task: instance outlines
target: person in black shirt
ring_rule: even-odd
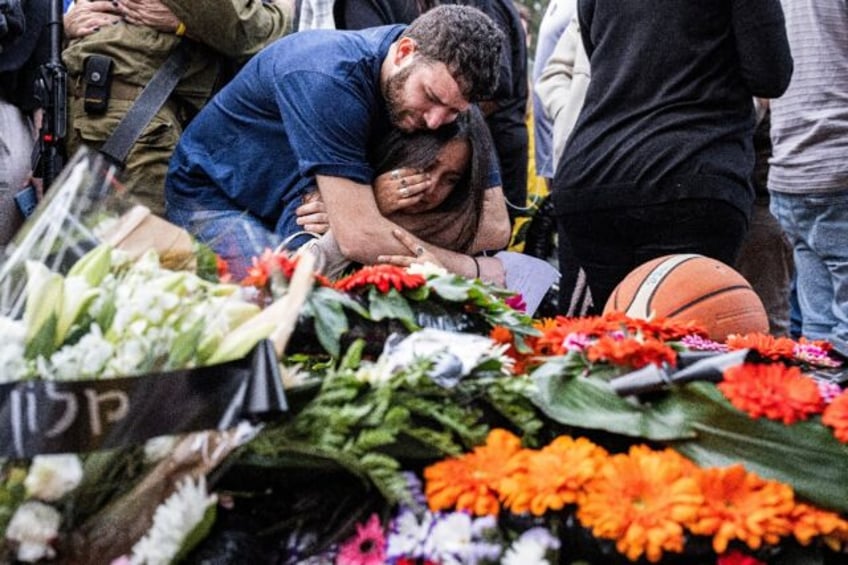
[[[583,42],[589,57],[592,76],[585,103],[560,160],[552,186],[559,232],[571,242],[577,260],[586,272],[597,310],[601,310],[615,286],[634,268],[651,259],[667,254],[699,253],[732,265],[746,231],[754,195],[750,179],[754,161],[752,137],[755,120],[753,97],[774,98],[785,92],[791,78],[792,63],[780,0],[701,2],[693,0],[579,0],[578,11]]]

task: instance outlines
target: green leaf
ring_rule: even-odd
[[[316,300],[310,302],[312,309],[316,335],[320,344],[331,356],[338,357],[340,353],[340,343],[341,337],[348,329],[348,321],[341,303],[336,301]]]
[[[459,277],[449,276],[445,276],[432,279],[427,283],[433,291],[445,300],[456,302],[463,302],[467,300],[469,296],[469,284],[466,280]]]
[[[733,407],[713,384],[699,382],[680,387],[657,403],[657,411],[662,414],[676,413],[686,418],[697,435],[697,440],[669,443],[672,447],[704,467],[723,467],[738,463],[761,476],[791,485],[799,496],[817,505],[843,513],[848,512],[848,447],[837,440],[829,428],[822,425],[817,418],[789,425],[762,418],[754,419]]]
[[[533,397],[534,403],[550,418],[560,423],[577,427],[602,430],[627,436],[656,440],[670,440],[696,437],[688,424],[684,414],[671,410],[660,414],[650,405],[642,405],[618,396],[611,388],[607,381],[593,376],[575,375],[566,357],[549,361],[533,372],[532,378],[539,388]]]
[[[380,291],[373,287],[369,291],[369,311],[371,319],[378,321],[385,319],[397,319],[410,324],[415,325],[414,318],[414,314],[408,302],[398,291],[393,288],[383,295]]]

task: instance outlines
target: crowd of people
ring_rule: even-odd
[[[68,153],[85,144],[123,163],[125,188],[142,203],[211,245],[239,275],[266,246],[317,253],[326,272],[337,272],[350,262],[407,264],[428,260],[459,274],[505,284],[505,264],[488,253],[505,248],[527,200],[530,123],[535,175],[546,180],[556,215],[561,280],[559,305],[563,313],[580,279],[592,292],[587,314],[600,312],[613,289],[633,268],[660,255],[697,252],[734,266],[751,280],[768,309],[772,333],[831,340],[839,354],[848,355],[848,259],[844,242],[848,177],[848,7],[843,0],[762,0],[708,4],[667,0],[549,0],[535,42],[530,41],[518,6],[507,0],[442,3],[437,0],[113,0],[77,0],[65,12],[63,61],[68,71]],[[19,221],[11,196],[30,181],[29,153],[35,139],[38,98],[27,89],[43,57],[46,0],[0,0],[0,101],[0,200],[5,244]],[[143,98],[170,79],[171,84],[134,136],[123,133]],[[527,47],[536,51],[530,73]],[[14,23],[31,17],[25,32]]]

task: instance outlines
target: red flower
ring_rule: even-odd
[[[717,386],[733,405],[753,418],[764,417],[774,420],[779,420],[788,425],[823,411],[825,406],[817,385],[813,380],[803,375],[798,367],[787,367],[781,364],[744,364],[739,366],[729,368],[724,373],[724,380]]]
[[[222,258],[216,254],[215,256],[216,262],[216,267],[218,278],[220,282],[229,282],[231,278],[231,275],[227,261]]]
[[[822,423],[833,428],[835,437],[840,441],[844,443],[848,443],[848,391],[844,391],[825,408],[822,417]]]
[[[755,351],[762,357],[766,359],[777,360],[783,359],[790,360],[794,359],[795,342],[792,339],[783,337],[777,338],[770,335],[759,333],[751,333],[744,335],[730,335],[726,340],[726,344],[731,350],[746,349],[751,349]]]
[[[657,339],[651,338],[641,340],[634,338],[616,338],[612,336],[603,336],[587,348],[587,357],[591,362],[602,361],[619,366],[630,367],[637,369],[652,363],[659,366],[665,363],[672,366],[676,365],[676,354],[674,350]]]
[[[751,556],[738,551],[732,551],[730,552],[719,556],[715,565],[765,565],[767,564]]]
[[[373,285],[383,294],[388,293],[391,287],[400,292],[406,289],[413,289],[423,286],[427,281],[422,275],[409,273],[403,268],[386,264],[381,265],[367,266],[343,278],[336,282],[336,288],[342,291],[351,291]]]
[[[261,256],[252,258],[252,267],[248,268],[247,275],[240,283],[244,286],[253,286],[257,288],[264,288],[268,283],[270,276],[275,273],[280,272],[286,279],[290,279],[296,266],[296,260],[290,259],[285,252],[275,252],[267,248]]]

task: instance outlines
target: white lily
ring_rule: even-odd
[[[27,353],[29,358],[33,358],[39,354],[50,354],[55,348],[56,329],[62,306],[64,284],[62,276],[49,270],[44,264],[33,261],[26,261],[27,279],[27,299],[23,318],[27,329],[26,333]]]
[[[100,293],[99,289],[92,286],[84,276],[67,276],[63,282],[63,299],[58,319],[54,344],[57,348],[64,342],[67,335],[82,313],[86,311]]]

